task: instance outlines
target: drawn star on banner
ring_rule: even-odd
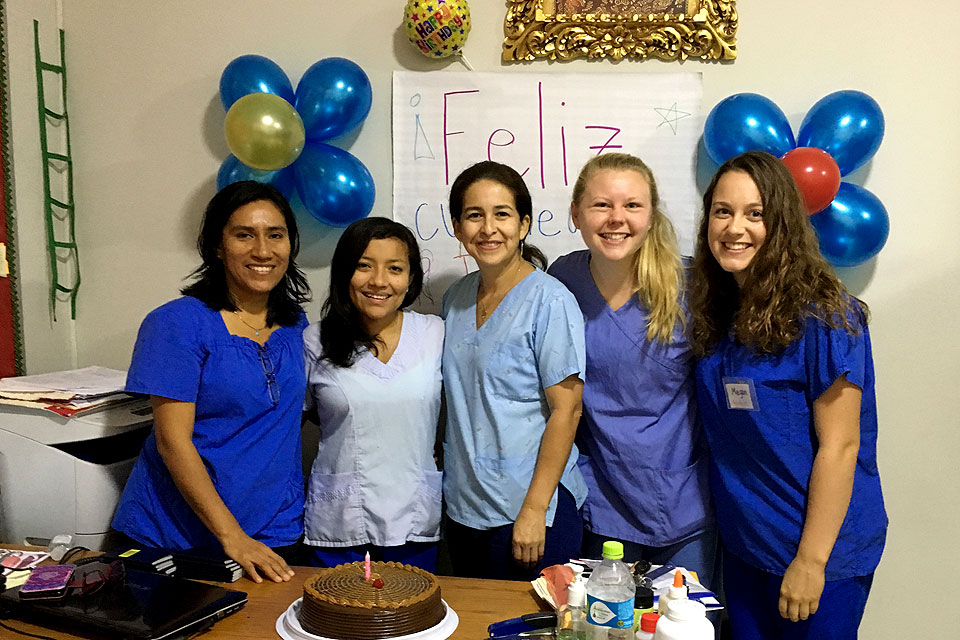
[[[665,124],[669,125],[674,135],[677,135],[677,125],[679,120],[691,116],[691,113],[683,112],[678,109],[678,105],[676,102],[669,108],[654,108],[654,111],[663,119],[657,126],[657,128]]]

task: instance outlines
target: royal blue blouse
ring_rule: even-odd
[[[301,334],[307,323],[302,316],[295,326],[277,328],[264,345],[229,333],[220,314],[194,297],[181,297],[153,310],[141,325],[127,378],[126,391],[159,396],[196,404],[193,441],[220,497],[247,535],[272,547],[294,544],[303,533],[304,482],[301,467],[300,425],[306,384]],[[153,546],[176,549],[220,546],[217,540],[182,497],[158,451],[153,432],[145,442],[122,495],[111,526],[138,541]]]

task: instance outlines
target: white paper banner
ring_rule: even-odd
[[[697,73],[639,73],[631,74],[440,72],[426,73],[395,71],[393,77],[393,218],[412,229],[420,244],[426,275],[424,293],[416,308],[437,312],[446,286],[477,267],[454,237],[448,210],[449,187],[461,170],[478,161],[489,159],[510,165],[523,175],[533,198],[533,218],[528,241],[541,249],[550,260],[584,246],[569,217],[570,195],[579,170],[590,157],[606,151],[627,152],[641,157],[655,173],[663,207],[677,228],[682,254],[692,253],[694,224],[700,209],[695,181],[695,159],[700,131],[701,75]]]

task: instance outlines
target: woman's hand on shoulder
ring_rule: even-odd
[[[514,559],[519,563],[528,567],[534,566],[543,557],[545,545],[546,512],[524,504],[521,508],[513,527],[513,537],[512,542]]]
[[[268,546],[241,533],[221,540],[225,554],[241,565],[254,582],[259,583],[263,581],[257,569],[261,571],[264,577],[275,582],[286,582],[293,578],[295,574],[285,561]]]

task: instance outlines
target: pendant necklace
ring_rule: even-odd
[[[477,305],[480,312],[480,324],[485,323],[488,315],[486,308],[484,304],[478,288]],[[513,287],[518,283],[514,282],[500,298],[497,302],[498,304]],[[517,270],[514,279],[520,273],[523,263],[522,259],[518,264]],[[483,283],[482,278],[480,285],[482,286]],[[496,307],[494,304],[494,311]]]
[[[266,324],[262,327],[258,329],[246,321],[240,314],[238,310],[233,310],[233,312],[238,318],[241,322],[254,332],[256,336],[260,336],[260,332],[267,328],[268,324]]]

